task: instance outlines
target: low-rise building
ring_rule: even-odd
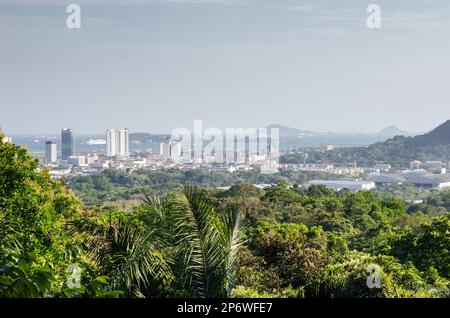
[[[426,161],[426,163],[424,165],[425,169],[428,170],[435,171],[439,171],[444,165],[444,163],[440,161]]]
[[[404,183],[407,179],[404,177],[398,174],[387,174],[383,175],[379,175],[370,177],[369,180],[374,182],[377,186],[396,185],[400,185]]]
[[[86,157],[84,156],[69,156],[68,161],[68,163],[74,166],[81,167],[89,166],[87,165],[90,163],[86,163]]]
[[[409,183],[419,187],[426,188],[441,189],[445,188],[450,187],[450,174],[446,173],[442,174],[434,174],[424,171],[413,171],[415,172],[410,172],[402,175],[407,178],[407,183]]]
[[[353,192],[364,191],[368,191],[374,189],[376,186],[374,182],[366,180],[347,180],[313,180],[308,183],[307,186],[316,185],[322,185],[327,187],[335,191],[339,191],[343,189],[347,189]]]
[[[102,170],[109,168],[109,164],[106,162],[91,162],[93,163],[89,163],[89,168],[93,169]]]
[[[445,188],[450,187],[450,173],[444,173],[434,174],[424,170],[415,170],[397,174],[386,174],[372,177],[368,180],[374,181],[377,186],[403,184],[410,184],[414,185],[418,187],[436,189],[441,189]]]
[[[413,160],[415,161],[410,162],[410,169],[413,170],[417,170],[421,168],[422,162],[418,160]]]
[[[372,168],[375,170],[382,172],[387,172],[391,170],[392,168],[390,164],[377,164]]]

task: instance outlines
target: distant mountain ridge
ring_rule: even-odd
[[[306,134],[319,134],[319,133],[307,130],[303,130],[286,126],[278,124],[273,124],[268,126],[265,128],[272,129],[279,129],[279,132],[280,136],[290,136]]]
[[[415,134],[408,132],[404,131],[393,125],[386,127],[378,132],[356,132],[352,133],[334,132],[320,132],[308,130],[304,130],[283,125],[277,124],[274,124],[267,126],[268,129],[275,128],[279,129],[280,136],[287,136],[310,135],[314,136],[329,135],[371,135],[383,137],[387,138],[401,135],[402,136],[410,136]]]

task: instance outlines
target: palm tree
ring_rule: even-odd
[[[88,248],[88,256],[97,266],[101,274],[110,277],[109,290],[121,290],[125,291],[126,296],[137,297],[151,296],[152,288],[156,285],[157,289],[169,284],[172,276],[169,263],[160,251],[161,247],[158,243],[158,239],[153,235],[153,231],[143,230],[127,220],[120,219],[114,223],[110,220],[99,220],[85,218],[72,222],[72,232],[78,241],[83,243]]]
[[[187,184],[177,195],[170,195],[165,198],[148,198],[144,200],[153,215],[159,217],[161,228],[166,228],[171,241],[174,262],[178,262],[179,266],[174,266],[177,271],[176,276],[185,290],[191,291],[189,296],[196,297],[230,297],[234,286],[237,268],[237,254],[244,241],[242,218],[243,214],[238,206],[234,206],[221,215],[216,211],[206,192],[193,185]]]
[[[146,197],[143,202],[147,208],[143,216],[147,226],[139,227],[131,219],[114,221],[106,218],[102,220],[85,218],[73,222],[73,231],[76,236],[88,249],[88,257],[95,263],[102,274],[111,277],[110,288],[124,290],[127,296],[155,296],[154,291],[170,285],[172,290],[168,295],[199,297],[230,297],[235,283],[238,252],[244,240],[241,209],[236,205],[221,215],[215,210],[206,192],[193,185],[185,185],[179,193],[156,197]]]

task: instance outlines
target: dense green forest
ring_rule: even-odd
[[[320,186],[307,189],[289,187],[280,179],[276,185],[264,190],[245,183],[237,183],[228,190],[205,189],[193,184],[177,184],[163,193],[144,193],[139,204],[131,210],[102,209],[84,205],[61,181],[52,180],[46,170],[38,171],[38,163],[23,149],[15,145],[2,143],[0,137],[0,297],[295,297],[302,298],[333,297],[450,297],[450,193],[444,192],[432,194],[422,205],[407,205],[404,201],[367,192],[351,193],[344,190],[338,193]],[[73,267],[79,268],[81,280],[73,284]],[[370,284],[372,275],[379,275],[380,286]],[[193,177],[184,175],[184,182]],[[162,185],[166,181],[153,181]]]

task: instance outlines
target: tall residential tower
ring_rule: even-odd
[[[51,141],[47,141],[45,142],[46,156],[46,163],[49,164],[57,162],[57,145],[55,142]]]
[[[64,128],[61,133],[62,141],[62,159],[64,160],[68,160],[70,156],[73,156],[75,152],[75,141],[74,134],[72,129]]]
[[[106,133],[107,152],[107,156],[129,156],[129,134],[128,129],[116,129],[112,128],[107,130]]]

